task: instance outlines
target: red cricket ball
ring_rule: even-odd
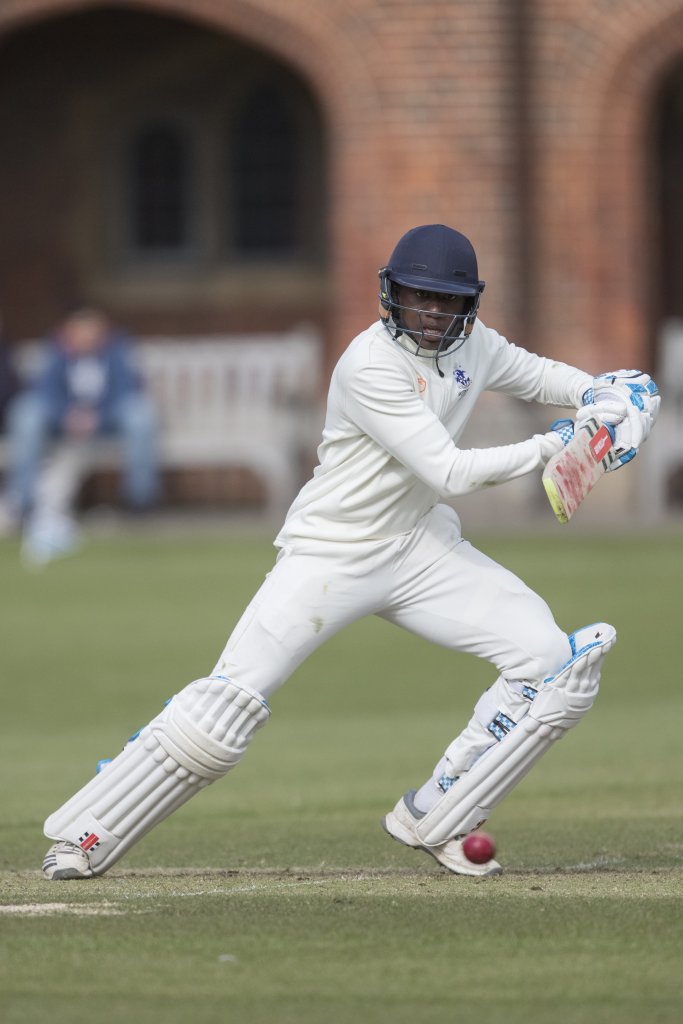
[[[468,859],[472,862],[478,864],[484,864],[491,860],[494,856],[496,851],[494,838],[485,832],[473,832],[465,837],[463,841],[463,851]]]

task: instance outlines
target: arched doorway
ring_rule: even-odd
[[[658,327],[654,361],[663,397],[664,405],[656,439],[656,449],[652,457],[657,468],[659,499],[663,506],[680,510],[683,506],[683,56],[662,82],[654,103],[653,176],[658,238],[658,254],[656,280],[653,289],[653,299]]]
[[[656,193],[658,205],[658,220],[660,235],[660,269],[658,277],[656,300],[662,320],[683,319],[683,57],[677,67],[665,79],[656,102],[657,120],[655,159],[656,157]]]
[[[302,319],[323,324],[326,309],[328,193],[325,122],[315,95],[301,76],[285,63],[243,41],[183,19],[129,8],[102,7],[30,23],[0,38],[0,127],[6,151],[0,169],[0,302],[10,337],[31,337],[48,329],[67,304],[84,299],[101,303],[140,334],[283,330]]]

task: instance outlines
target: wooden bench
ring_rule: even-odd
[[[137,361],[157,408],[160,424],[159,453],[162,469],[246,466],[262,480],[266,491],[268,511],[279,516],[293,498],[301,483],[302,457],[309,456],[318,443],[322,423],[321,398],[323,355],[322,340],[314,329],[304,326],[282,335],[268,334],[171,338],[154,336],[138,340],[135,347]],[[17,360],[21,374],[27,379],[39,369],[44,346],[32,341],[17,348]],[[121,454],[116,442],[103,440],[94,447],[90,466],[96,470],[117,467]],[[7,439],[0,444],[0,469],[7,464]]]

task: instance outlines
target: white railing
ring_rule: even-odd
[[[320,404],[323,363],[322,340],[316,331],[305,326],[285,334],[235,335],[178,338],[152,337],[139,340],[135,346],[136,357],[149,390],[154,399],[160,423],[160,458],[162,468],[244,466],[256,472],[266,488],[269,510],[280,513],[293,498],[300,484],[302,454],[316,448],[321,424]],[[29,376],[37,371],[44,350],[40,343],[30,342],[19,347],[18,360],[21,372]],[[92,466],[101,468],[118,462],[118,447],[109,442],[100,445],[93,455]],[[7,463],[7,440],[0,447],[0,468]]]

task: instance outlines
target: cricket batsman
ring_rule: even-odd
[[[467,542],[451,502],[463,495],[539,471],[571,438],[575,423],[595,416],[615,431],[616,469],[629,463],[649,434],[661,402],[653,380],[637,370],[620,370],[597,376],[517,347],[481,321],[477,315],[483,287],[472,243],[455,229],[439,224],[414,227],[399,240],[388,262],[379,272],[380,318],[349,343],[332,374],[318,465],[292,504],[276,541],[276,563],[235,627],[211,674],[183,687],[104,769],[46,819],[45,834],[54,841],[43,860],[44,875],[53,881],[102,875],[148,832],[200,790],[228,773],[241,759],[254,734],[270,717],[269,699],[311,653],[343,627],[366,615],[377,615],[428,641],[487,660],[496,672],[490,686],[477,701],[471,719],[448,746],[425,781],[402,796],[381,822],[389,835],[405,845],[425,851],[454,874],[489,875],[502,871],[496,860],[474,865],[465,856],[461,845],[544,754],[590,710],[597,694],[603,660],[617,639],[613,626],[598,622],[567,634],[558,626],[546,602],[516,576]],[[522,442],[479,449],[460,449],[457,442],[484,390],[572,410],[573,414]]]

